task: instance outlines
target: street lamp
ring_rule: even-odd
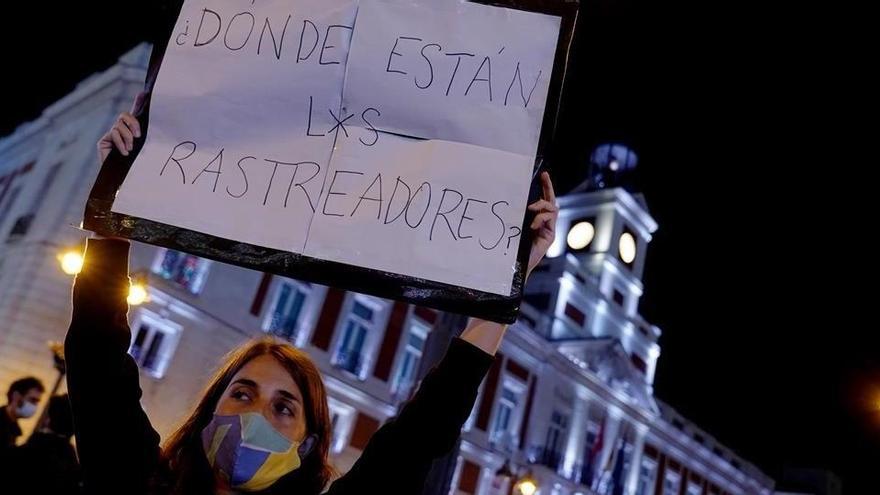
[[[140,305],[148,300],[148,294],[145,285],[139,283],[133,282],[130,286],[128,294],[127,299],[128,304],[134,306]]]
[[[128,304],[132,306],[137,306],[149,301],[149,295],[147,290],[146,275],[141,272],[136,272],[131,277],[131,282],[127,299]]]
[[[59,254],[57,257],[61,267],[62,271],[68,275],[77,275],[82,271],[84,260],[82,253],[76,249],[72,249]]]
[[[65,274],[73,276],[78,275],[82,271],[84,264],[84,257],[81,248],[70,248],[58,254],[57,258],[61,268]],[[141,276],[134,276],[128,292],[127,299],[128,304],[134,306],[140,305],[148,301],[149,299],[145,277]]]
[[[519,479],[515,481],[515,473],[511,466],[510,461],[508,458],[500,469],[496,472],[496,476],[509,482],[509,488],[508,495],[534,495],[538,489],[538,484],[536,480],[528,470],[525,475]]]
[[[534,495],[538,488],[537,482],[530,472],[527,472],[516,484],[513,489],[523,495]]]

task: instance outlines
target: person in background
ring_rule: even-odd
[[[7,404],[0,409],[0,453],[15,447],[17,438],[23,434],[17,420],[32,417],[36,412],[45,389],[41,381],[34,377],[26,377],[15,381],[10,386],[7,393]]]
[[[80,493],[80,470],[75,450],[71,442],[74,431],[72,412],[67,394],[51,397],[47,405],[47,413],[42,423],[22,446],[16,448],[10,456],[8,466],[15,475],[7,479],[13,489],[9,493],[34,493],[60,495],[75,495]]]

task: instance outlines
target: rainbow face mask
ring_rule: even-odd
[[[247,413],[242,415],[222,416],[217,414],[202,432],[202,443],[208,462],[216,472],[226,479],[231,488],[244,491],[259,491],[267,488],[285,475],[300,467],[301,461],[297,442],[292,442],[281,434],[259,413]]]

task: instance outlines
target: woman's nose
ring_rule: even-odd
[[[270,411],[270,404],[266,401],[256,400],[240,405],[237,412],[238,414],[253,413],[261,414],[268,419],[268,411]]]

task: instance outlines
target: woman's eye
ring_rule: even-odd
[[[295,416],[293,409],[284,403],[276,403],[275,408],[276,412],[279,414],[292,417]]]
[[[237,400],[248,401],[252,400],[250,396],[246,391],[242,390],[237,390],[237,391],[232,392],[231,397]]]

